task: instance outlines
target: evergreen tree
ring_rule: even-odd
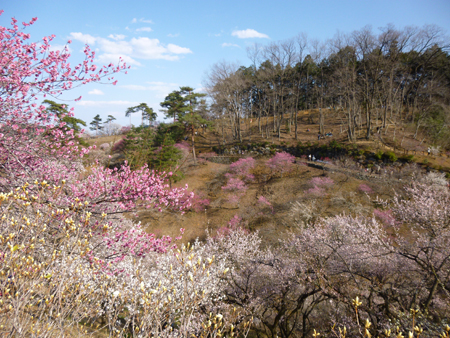
[[[82,126],[86,126],[86,122],[80,119],[70,116],[70,114],[67,106],[63,104],[59,104],[53,101],[49,100],[44,100],[42,103],[49,106],[45,109],[49,113],[54,114],[57,120],[56,123],[56,127],[61,129],[64,131],[70,130],[74,130],[75,134],[74,138],[79,143],[84,146],[89,146],[86,142],[77,135],[82,129],[81,125]]]
[[[108,115],[107,120],[106,119],[105,124],[111,123],[113,121],[117,119],[113,116],[111,115]]]
[[[93,127],[90,127],[90,130],[96,131],[96,135],[98,134],[98,130],[100,130],[104,127],[101,126],[102,120],[99,115],[98,113],[93,119],[93,121],[89,124]]]
[[[204,110],[206,106],[206,102],[203,100],[198,100],[207,94],[195,93],[192,87],[181,87],[180,90],[186,94],[184,98],[186,105],[184,110],[184,114],[180,118],[180,123],[184,124],[186,129],[187,133],[191,134],[192,152],[194,160],[194,164],[196,164],[195,141],[195,134],[200,125],[206,124],[209,122],[199,113]]]
[[[147,103],[142,103],[137,106],[127,108],[126,115],[127,117],[130,116],[130,126],[131,124],[131,114],[138,113],[136,112],[141,112],[142,115],[141,122],[142,127],[144,124],[144,119],[147,119],[148,121],[152,121],[156,120],[157,116],[157,115],[153,110],[153,109],[148,107]]]
[[[151,159],[154,155],[155,146],[154,148],[155,133],[153,129],[140,127],[135,128],[133,127],[127,134],[124,140],[125,144],[125,153],[126,159],[131,167],[135,168],[139,168],[146,164],[152,167]]]
[[[76,132],[78,132],[83,128],[79,125],[86,126],[86,122],[80,119],[70,116],[69,111],[67,106],[63,104],[59,104],[53,101],[49,100],[43,100],[43,104],[49,105],[47,106],[46,111],[53,114],[57,117],[59,126],[61,122],[65,122],[65,128],[72,129]]]
[[[167,118],[173,118],[173,122],[175,123],[176,119],[182,115],[185,110],[186,106],[184,99],[181,94],[181,91],[174,91],[168,95],[163,102],[160,103],[161,107],[166,108],[165,110],[162,110]]]
[[[179,161],[182,157],[181,151],[175,147],[175,141],[170,138],[171,137],[166,137],[163,142],[162,146],[156,149],[154,156],[151,163],[153,169],[160,171],[173,172],[169,180],[177,181],[183,178],[183,174],[178,171]]]

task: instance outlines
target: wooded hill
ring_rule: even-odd
[[[450,57],[448,53],[449,41],[436,26],[410,27],[399,30],[389,25],[376,34],[367,26],[350,34],[338,34],[325,44],[308,40],[304,34],[290,40],[263,46],[255,45],[247,51],[253,64],[249,67],[223,62],[214,64],[207,77],[206,84],[212,103],[210,114],[231,126],[233,139],[242,141],[243,118],[254,119],[260,134],[269,138],[272,129],[279,139],[285,126],[294,132],[294,139],[298,139],[299,123],[296,112],[308,109],[318,109],[319,134],[325,134],[328,126],[326,111],[332,111],[336,113],[349,141],[356,142],[358,130],[364,130],[364,137],[370,141],[376,132],[391,126],[400,127],[407,125],[413,128],[413,138],[417,139],[421,133],[434,145],[448,148],[450,144],[449,116],[450,80]]]

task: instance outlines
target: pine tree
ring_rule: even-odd
[[[43,100],[43,104],[49,105],[47,106],[46,111],[53,114],[57,117],[59,126],[63,121],[65,124],[65,128],[72,129],[76,132],[78,132],[83,128],[79,125],[86,126],[86,122],[80,119],[70,116],[70,114],[67,106],[63,104],[59,104],[53,101],[49,100]]]
[[[102,120],[99,115],[98,113],[93,119],[93,121],[89,124],[93,127],[90,127],[90,130],[96,131],[96,135],[98,134],[98,130],[100,130],[104,127],[101,126]]]
[[[56,119],[56,128],[62,129],[64,133],[69,130],[74,130],[74,139],[81,144],[85,146],[89,145],[81,138],[77,134],[82,130],[82,126],[86,126],[86,122],[71,115],[67,106],[63,104],[59,104],[53,101],[49,100],[44,100],[42,103],[49,106],[46,108],[46,112],[54,115]]]
[[[141,122],[142,127],[144,124],[144,119],[147,119],[148,121],[152,121],[156,120],[157,116],[157,115],[153,110],[153,109],[148,107],[147,103],[142,103],[137,106],[131,107],[128,108],[126,112],[126,117],[130,116],[130,126],[131,124],[131,114],[138,113],[136,112],[141,112],[142,115]]]

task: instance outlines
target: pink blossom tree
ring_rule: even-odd
[[[373,193],[374,192],[372,188],[366,184],[361,184],[358,186],[358,190],[364,193],[369,194]]]
[[[244,181],[238,178],[229,178],[227,184],[221,188],[221,189],[230,193],[228,197],[229,202],[234,204],[235,203],[239,203],[240,199],[244,196],[248,188]]]
[[[258,202],[260,205],[267,206],[271,209],[272,213],[274,213],[274,209],[273,206],[267,198],[263,196],[259,196],[258,198]]]
[[[81,159],[91,149],[87,148],[79,149],[77,144],[73,139],[73,130],[64,130],[62,121],[58,123],[58,128],[54,128],[55,122],[60,117],[47,113],[44,106],[36,104],[38,97],[47,95],[57,97],[63,92],[80,85],[98,81],[106,77],[110,81],[114,80],[114,73],[126,70],[126,65],[121,63],[117,66],[111,64],[98,69],[94,62],[95,53],[85,46],[85,62],[74,67],[69,62],[70,55],[66,50],[62,52],[51,51],[50,44],[54,37],[46,37],[39,43],[29,43],[30,36],[22,31],[12,19],[12,28],[0,27],[0,48],[2,55],[0,66],[3,72],[0,94],[0,103],[2,108],[0,112],[0,169],[1,173],[0,186],[4,192],[27,182],[44,181],[57,186],[62,184],[66,189],[65,193],[55,196],[55,200],[63,207],[67,206],[64,195],[87,200],[97,213],[101,205],[109,204],[105,211],[118,212],[128,211],[142,205],[170,206],[175,207],[184,191],[179,189],[168,191],[164,182],[166,176],[153,173],[145,167],[133,172],[126,164],[119,170],[110,170],[97,166],[88,171],[83,166]],[[23,23],[24,29],[35,22],[36,18],[27,23]]]
[[[255,160],[251,157],[247,157],[249,158],[243,158],[231,164],[229,170],[230,172],[226,174],[226,177],[231,178],[238,178],[244,181],[249,182],[254,180],[254,176],[255,175],[251,174],[251,170],[255,167]]]
[[[193,198],[191,200],[192,208],[196,213],[204,211],[208,207],[210,203],[210,199],[208,198],[206,193],[202,191],[196,191]]]
[[[327,188],[332,186],[334,185],[334,181],[331,178],[327,177],[323,176],[325,177],[313,177],[310,181],[311,184],[315,186]]]
[[[0,316],[2,335],[22,335],[35,329],[39,336],[65,335],[64,325],[106,315],[104,304],[113,291],[125,282],[124,278],[136,278],[139,274],[138,265],[151,258],[153,253],[165,253],[173,249],[173,241],[170,237],[156,238],[120,215],[126,211],[133,211],[143,207],[169,208],[183,210],[190,206],[191,195],[187,196],[186,188],[170,189],[166,183],[170,173],[155,173],[145,166],[134,171],[125,163],[121,168],[112,170],[97,164],[85,169],[82,160],[91,148],[79,148],[74,139],[73,130],[66,130],[59,117],[46,113],[45,107],[36,103],[39,97],[58,97],[61,93],[77,86],[97,81],[105,77],[115,85],[113,74],[127,69],[124,64],[104,66],[98,69],[94,62],[94,52],[85,46],[85,62],[74,67],[70,65],[68,51],[52,52],[49,45],[54,36],[44,38],[41,43],[29,43],[30,36],[22,31],[12,19],[12,28],[0,27],[0,65],[2,81],[0,88],[0,200],[2,223],[0,234],[0,271],[15,282],[0,290],[3,295],[18,292],[11,302],[0,304],[2,313],[14,309],[14,317]],[[35,306],[42,324],[36,325],[28,310],[30,306]],[[58,332],[41,334],[49,325]],[[133,304],[121,302],[123,308],[130,312]],[[11,271],[10,264],[16,264],[17,269]],[[114,318],[110,316],[112,327],[116,326]],[[25,28],[37,20],[22,24]],[[27,265],[19,264],[23,259],[27,259]],[[20,224],[8,221],[21,219]]]
[[[283,174],[287,173],[292,171],[294,167],[295,156],[285,152],[281,152],[276,154],[275,155],[275,156],[267,161],[267,165],[272,169],[272,171],[281,175],[282,178]]]
[[[248,188],[246,183],[250,182],[254,180],[254,176],[251,172],[255,165],[255,160],[249,156],[249,158],[241,159],[235,162],[230,165],[230,172],[226,173],[225,176],[228,180],[226,185],[221,188],[229,193],[228,198],[228,202],[232,204],[238,204],[240,200],[245,194]]]

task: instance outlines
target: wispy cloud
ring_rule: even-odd
[[[120,56],[127,64],[134,65],[141,65],[136,59],[161,59],[173,61],[179,59],[180,55],[193,53],[190,49],[173,44],[163,44],[157,39],[152,39],[145,37],[132,38],[131,40],[115,39],[118,36],[107,36],[110,38],[95,37],[89,34],[85,34],[77,32],[70,33],[70,35],[73,39],[93,46],[94,45],[98,46],[99,54],[98,60],[103,61],[110,61],[117,62]]]
[[[181,34],[177,33],[175,34],[168,34],[167,36],[172,38],[177,37]]]
[[[104,94],[101,90],[97,89],[94,89],[90,91],[89,90],[88,94],[95,95],[104,95]]]
[[[212,36],[219,37],[223,35],[224,31],[222,30],[221,29],[220,33],[208,33],[208,36]]]
[[[107,53],[99,55],[98,60],[99,62],[103,64],[107,64],[111,63],[116,64],[118,63],[120,59],[128,65],[131,66],[141,66],[141,63],[129,56],[121,54],[112,54]]]
[[[231,43],[222,43],[222,47],[234,47],[241,48],[239,45]]]
[[[269,38],[269,36],[265,34],[257,32],[256,30],[252,29],[248,29],[244,30],[236,30],[232,32],[232,36],[237,36],[237,37],[242,39],[249,38]]]
[[[151,27],[143,27],[136,29],[136,32],[149,32],[153,31]]]
[[[188,48],[181,47],[173,44],[169,44],[168,43],[167,48],[171,53],[178,54],[189,54],[193,52]]]
[[[123,40],[126,36],[121,34],[111,34],[107,37],[117,41],[119,40]]]
[[[85,34],[78,32],[73,32],[69,34],[74,39],[86,44],[93,45],[94,45],[97,39],[89,34]]]
[[[140,18],[141,19],[133,18],[131,22],[131,23],[135,23],[139,22],[153,24],[153,21],[148,19]]]

